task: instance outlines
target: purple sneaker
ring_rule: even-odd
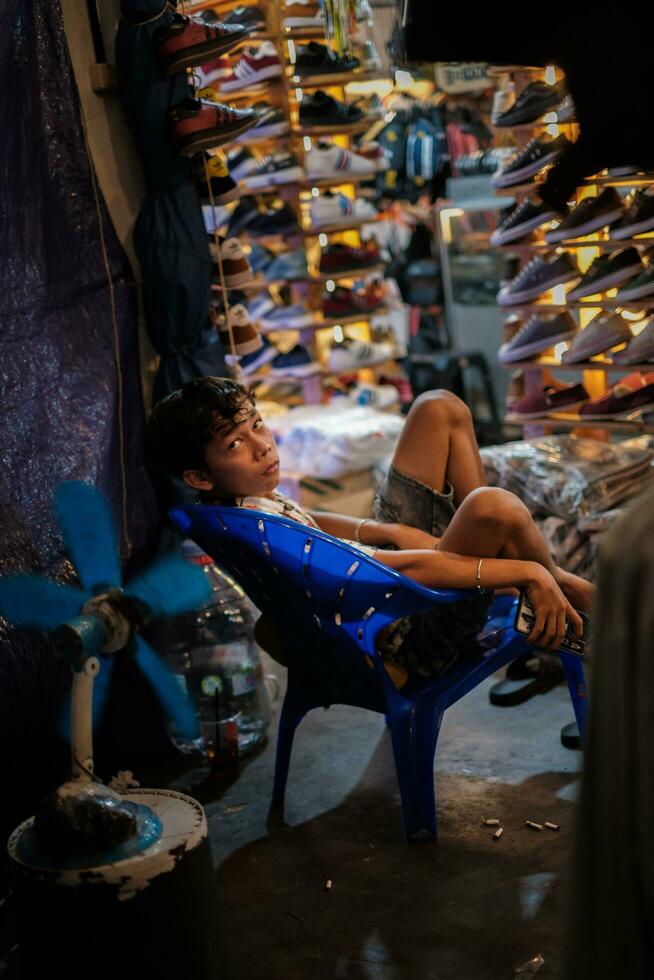
[[[499,360],[503,363],[510,363],[527,359],[573,337],[578,332],[578,325],[570,313],[566,311],[554,316],[534,315],[527,321],[509,341],[501,346],[498,354]]]
[[[533,419],[545,416],[555,412],[574,412],[589,400],[590,396],[582,384],[572,384],[563,389],[557,389],[550,387],[546,387],[540,392],[521,399],[511,405],[511,414],[517,415],[524,419]]]
[[[649,319],[643,328],[627,345],[624,349],[613,354],[611,359],[614,363],[626,365],[654,362],[654,319]]]
[[[599,398],[589,402],[580,409],[580,417],[602,420],[629,416],[643,408],[654,407],[654,372],[643,373],[635,372],[619,380],[607,393]]]
[[[582,330],[577,333],[570,347],[563,355],[561,359],[563,363],[570,364],[587,361],[590,357],[604,353],[612,348],[630,341],[632,337],[628,322],[618,313],[610,314],[601,312]]]

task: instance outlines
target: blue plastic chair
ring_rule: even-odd
[[[295,729],[309,710],[341,702],[386,714],[390,728],[408,841],[436,840],[436,813],[433,769],[437,741],[444,711],[494,672],[530,649],[525,637],[513,630],[516,600],[508,596],[497,597],[475,647],[460,659],[439,679],[411,681],[401,692],[394,687],[374,646],[378,630],[400,617],[464,597],[468,593],[427,589],[330,535],[281,517],[247,509],[193,505],[172,509],[172,520],[240,584],[260,610],[275,623],[283,639],[288,665],[288,683],[279,725],[272,805],[282,808]],[[579,729],[583,732],[588,705],[582,659],[560,652]]]

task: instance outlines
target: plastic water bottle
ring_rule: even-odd
[[[181,752],[202,752],[213,766],[223,765],[216,755],[226,752],[232,762],[234,734],[237,730],[238,755],[246,756],[264,742],[271,717],[270,706],[264,682],[259,648],[254,639],[254,627],[258,612],[241,587],[192,541],[184,541],[183,554],[188,560],[201,567],[211,582],[212,597],[203,608],[193,613],[161,621],[157,624],[153,642],[166,659],[183,687],[191,696],[196,706],[201,736],[191,743],[169,729],[169,736]]]

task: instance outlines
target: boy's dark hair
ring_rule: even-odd
[[[245,385],[232,379],[217,377],[205,377],[190,381],[155,404],[149,416],[146,431],[146,445],[149,462],[156,471],[168,473],[181,478],[185,470],[203,470],[206,465],[205,457],[206,449],[214,436],[221,421],[232,421],[248,400],[254,406],[255,396]]]

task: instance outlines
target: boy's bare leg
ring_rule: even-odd
[[[410,410],[393,458],[393,464],[397,469],[431,487],[439,492],[443,492],[447,480],[454,488],[454,500],[457,507],[470,492],[486,484],[485,475],[474,431],[470,410],[455,394],[444,390],[436,390],[419,395]]]

